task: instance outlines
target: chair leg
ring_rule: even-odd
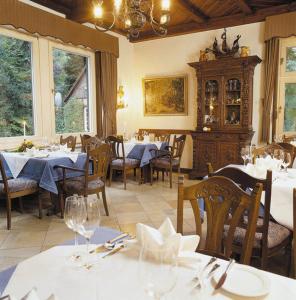
[[[7,202],[6,204],[7,208],[6,206],[7,214],[7,229],[10,230],[11,228],[11,198],[9,197],[7,197]]]
[[[134,170],[134,176],[136,179],[136,167]]]
[[[142,183],[142,168],[139,168],[138,171],[138,175],[137,173],[137,169],[138,168],[134,169],[136,172],[136,181],[138,181],[138,184],[141,185]]]
[[[157,169],[157,182],[159,179],[159,171]]]
[[[62,191],[59,196],[60,200],[59,198],[60,205],[61,217],[63,220],[64,216],[64,196]]]
[[[172,175],[173,171],[172,173],[172,167],[170,167],[169,175],[170,183],[170,188],[172,188]]]
[[[296,245],[295,236],[294,234],[293,243],[293,251],[291,257],[292,255],[293,269],[293,275],[295,280],[296,278]]]
[[[150,165],[150,183],[151,187],[153,183],[153,167],[151,163]]]
[[[126,190],[126,169],[124,169],[123,172],[123,178],[124,186],[124,190]]]
[[[43,212],[42,208],[43,210],[42,203],[42,199],[39,194],[39,191],[37,194],[38,203],[39,213],[39,219],[42,219],[43,217]]]
[[[162,170],[162,180],[164,183],[164,172],[166,171]]]
[[[106,198],[105,187],[104,187],[102,191],[102,195],[104,208],[105,210],[106,216],[109,216],[109,214],[107,202]]]
[[[109,180],[109,186],[111,186],[112,179],[113,171],[112,167],[110,165],[110,169]]]
[[[19,197],[18,200],[20,213],[23,214],[24,212],[23,204],[23,200],[22,197]]]

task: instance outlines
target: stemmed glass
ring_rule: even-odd
[[[86,218],[85,209],[84,197],[78,196],[79,195],[74,195],[66,198],[64,214],[64,221],[68,228],[74,231],[75,235],[75,247],[79,246],[78,245],[78,230],[83,223],[84,223]],[[74,252],[71,257],[71,260],[76,261],[80,260],[81,256],[79,252]]]
[[[177,280],[177,269],[176,250],[172,247],[160,247],[156,249],[144,245],[141,249],[140,253],[139,262],[139,277],[140,281],[146,292],[149,296],[156,300],[160,300],[163,296],[171,291],[175,287]]]
[[[85,217],[84,222],[79,226],[78,231],[86,240],[86,249],[87,253],[86,257],[89,258],[89,248],[90,240],[94,233],[97,228],[99,227],[100,223],[100,218],[101,220],[100,214],[99,199],[94,196],[84,197],[85,209],[85,213],[84,211]]]

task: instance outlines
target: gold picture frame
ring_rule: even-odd
[[[155,77],[145,78],[142,80],[144,103],[144,116],[183,116],[188,115],[188,75],[174,75],[176,76],[171,76]]]

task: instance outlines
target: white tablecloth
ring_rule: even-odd
[[[128,249],[124,249],[117,253],[104,259],[101,259],[101,263],[96,267],[89,270],[71,267],[66,262],[66,257],[73,253],[74,249],[71,245],[55,247],[22,262],[18,266],[6,289],[3,294],[14,294],[18,299],[23,296],[34,287],[36,286],[40,300],[47,299],[53,292],[58,300],[141,300],[150,299],[145,292],[139,279],[138,266],[138,253],[134,250]],[[178,267],[178,277],[176,286],[170,293],[166,295],[165,299],[176,300],[181,300],[200,299],[198,291],[193,289],[192,279],[196,273],[196,268],[188,267]],[[272,299],[276,300],[281,299],[289,300],[296,299],[296,281],[294,280],[263,271],[258,271],[265,274],[270,280],[270,293],[263,299]],[[221,289],[217,292],[213,294],[213,285],[211,284],[207,287],[205,299],[257,299],[235,296],[226,292]],[[202,266],[209,260],[209,256],[193,253],[191,254],[200,259],[200,266]],[[221,270],[224,270],[226,261],[218,261],[221,265]],[[235,272],[234,268],[231,272]]]
[[[293,188],[296,187],[296,169],[289,169],[289,173],[279,172],[273,172],[273,178],[271,198],[271,205],[270,212],[273,218],[279,223],[287,227],[293,231]],[[247,169],[240,165],[229,165],[229,167],[236,167],[244,171]],[[263,191],[261,201],[264,205],[264,199],[265,195]]]

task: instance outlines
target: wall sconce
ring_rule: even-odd
[[[117,92],[117,104],[116,108],[119,109],[123,109],[128,107],[127,103],[125,103],[124,94],[125,94],[124,92],[123,85],[120,85]]]

